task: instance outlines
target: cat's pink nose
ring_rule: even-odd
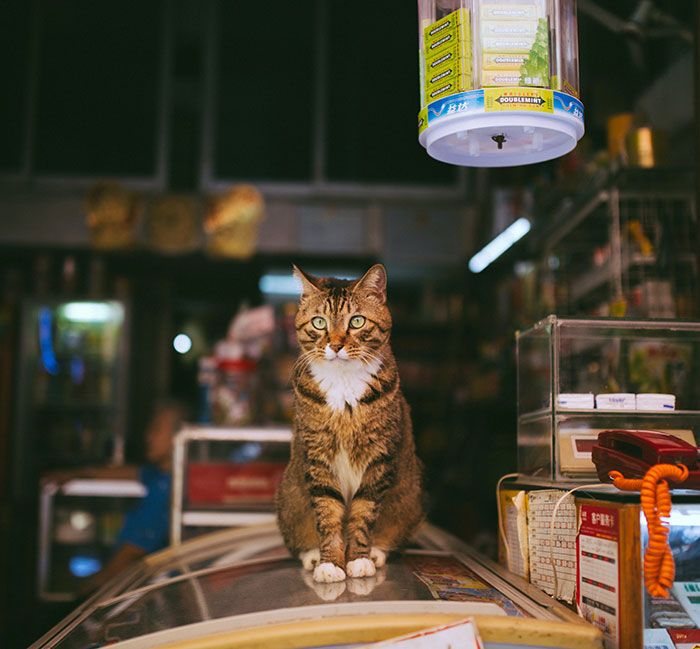
[[[344,344],[341,342],[336,342],[334,343],[330,343],[329,346],[333,351],[337,353],[338,352],[343,348]]]

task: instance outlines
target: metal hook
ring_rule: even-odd
[[[507,141],[504,134],[499,134],[498,135],[494,135],[491,139],[495,142],[497,143],[498,147],[499,150],[503,148],[503,143]]]

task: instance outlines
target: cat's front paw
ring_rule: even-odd
[[[314,570],[313,577],[316,582],[324,583],[328,583],[344,581],[346,577],[345,571],[341,568],[330,562],[326,562],[318,565]]]
[[[320,562],[320,552],[319,548],[315,548],[301,553],[300,552],[299,557],[305,570],[313,570]]]
[[[348,576],[356,578],[363,577],[370,577],[375,575],[376,569],[374,562],[367,558],[358,558],[347,563],[346,568]]]
[[[376,547],[372,546],[370,554],[370,558],[373,562],[376,567],[380,568],[384,566],[386,562],[386,553],[382,550]]]

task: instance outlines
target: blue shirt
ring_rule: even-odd
[[[153,465],[146,465],[140,471],[140,479],[146,488],[147,493],[134,508],[126,514],[123,526],[117,540],[117,547],[121,547],[125,543],[129,543],[141,549],[148,554],[165,547],[169,544],[171,475],[162,471]]]

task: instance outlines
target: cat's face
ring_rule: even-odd
[[[329,278],[316,278],[294,267],[302,281],[303,291],[295,322],[298,338],[302,352],[310,361],[324,360],[337,361],[359,360],[368,363],[378,358],[383,347],[388,344],[391,327],[391,318],[386,303],[386,271],[382,265],[376,264],[361,279],[352,281]]]

